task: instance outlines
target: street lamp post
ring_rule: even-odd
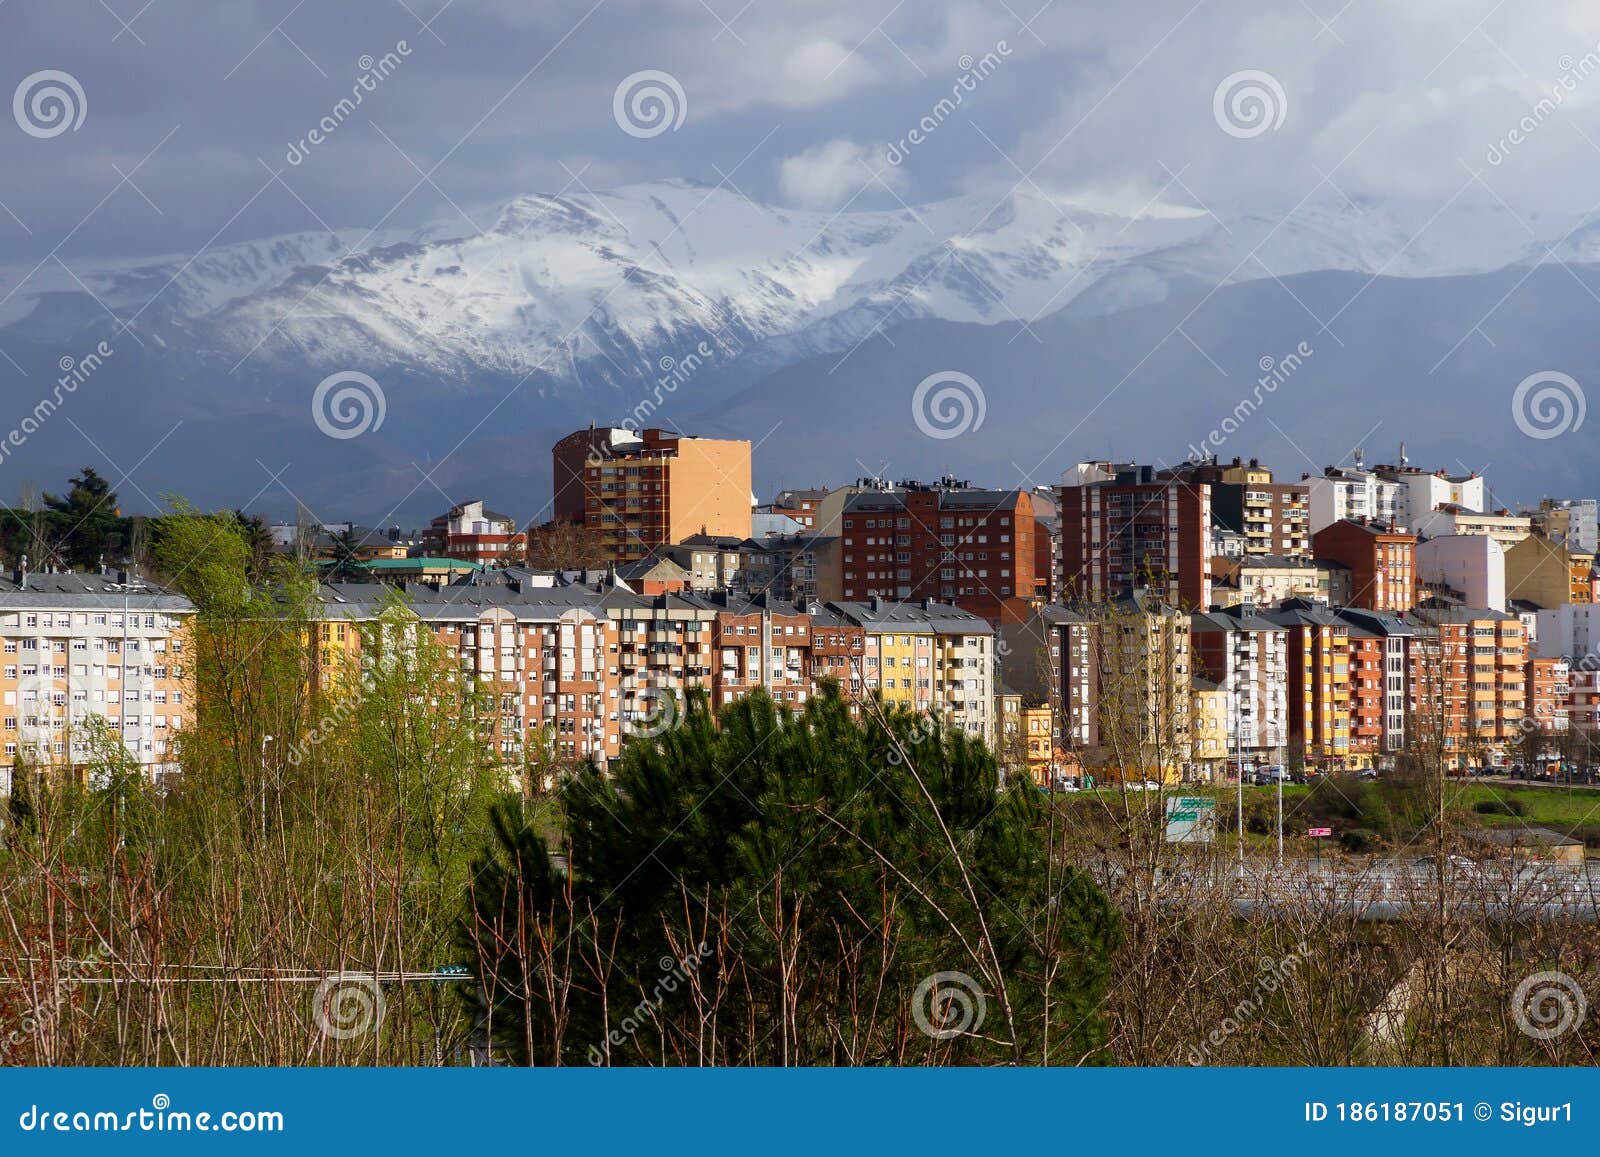
[[[260,818],[261,836],[264,844],[267,834],[267,777],[266,750],[268,745],[275,740],[272,734],[263,735],[260,752],[260,774],[261,778],[260,793]]]

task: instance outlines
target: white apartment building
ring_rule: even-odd
[[[30,573],[21,567],[0,579],[0,793],[10,794],[16,766],[82,770],[93,761],[87,725],[92,715],[102,718],[148,777],[155,779],[176,768],[175,743],[179,731],[193,723],[195,707],[186,651],[196,608],[182,595],[127,574]]]
[[[1459,593],[1466,605],[1504,611],[1506,606],[1505,549],[1497,539],[1484,535],[1450,535],[1419,542],[1415,550],[1416,577],[1425,586],[1438,586]]]
[[[1313,534],[1343,519],[1361,520],[1370,519],[1383,523],[1405,526],[1399,515],[1401,486],[1361,468],[1327,467],[1322,475],[1304,475],[1303,480],[1309,490],[1309,532]]]

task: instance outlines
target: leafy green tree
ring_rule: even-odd
[[[474,918],[465,939],[482,966],[477,1011],[490,1038],[523,1062],[644,1064],[1078,1063],[1102,1058],[1106,1031],[1098,1011],[1120,934],[1117,915],[1086,876],[1050,858],[1044,804],[1030,785],[999,790],[996,760],[980,741],[915,715],[871,709],[862,723],[832,686],[791,716],[760,692],[723,708],[715,721],[702,701],[692,701],[682,723],[654,740],[630,743],[611,779],[590,768],[567,782],[561,793],[567,836],[564,873],[536,833],[509,810],[500,814],[492,853],[475,873]]]

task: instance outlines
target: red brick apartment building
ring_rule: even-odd
[[[905,482],[891,488],[854,494],[846,503],[842,517],[840,558],[843,600],[856,601],[877,597],[906,601],[932,599],[953,604],[992,623],[1025,619],[1048,596],[1049,568],[1041,569],[1038,539],[1049,535],[1039,524],[1032,497],[1026,490],[986,490],[947,477],[933,484]]]
[[[612,427],[590,428],[563,437],[553,448],[554,521],[583,526],[609,562],[630,562],[642,557],[658,546],[680,542],[697,533],[746,539],[751,535],[751,445],[749,441],[701,438],[653,428],[636,431]]]
[[[1209,563],[1212,522],[1210,484],[1174,477],[1158,477],[1154,467],[1134,464],[1084,463],[1075,468],[1076,481],[1061,487],[1059,507],[1062,569],[1062,598],[1106,599],[1144,588],[1170,604],[1190,610],[1207,610],[1211,602]]]
[[[1417,630],[1408,648],[1409,727],[1413,738],[1424,745],[1441,741],[1446,760],[1456,764],[1483,757],[1490,747],[1502,750],[1520,738],[1527,705],[1527,653],[1525,625],[1516,617],[1490,609],[1453,608],[1416,608],[1405,617]]]
[[[1318,530],[1311,539],[1315,558],[1339,563],[1351,569],[1351,587],[1349,605],[1371,610],[1403,612],[1417,602],[1417,584],[1415,564],[1416,536],[1383,523],[1343,519]]]

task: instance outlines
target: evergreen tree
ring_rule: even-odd
[[[486,966],[478,1003],[498,1044],[531,1063],[671,1064],[1072,1063],[1099,1058],[1106,1034],[1098,1011],[1119,934],[1117,916],[1089,879],[1049,857],[1044,806],[1036,789],[1018,784],[999,792],[995,759],[979,740],[904,711],[857,722],[835,687],[791,717],[760,692],[723,708],[717,720],[697,701],[678,728],[628,747],[612,779],[589,767],[562,789],[570,877],[554,872],[540,837],[504,812],[493,854],[477,871],[469,946]],[[965,980],[928,985],[934,974],[963,974]]]
[[[117,496],[106,479],[91,467],[86,466],[70,482],[70,489],[65,496],[44,494],[49,538],[63,562],[72,568],[87,569],[98,565],[102,559],[113,560],[125,550],[127,538],[127,520],[122,517],[117,506]]]

